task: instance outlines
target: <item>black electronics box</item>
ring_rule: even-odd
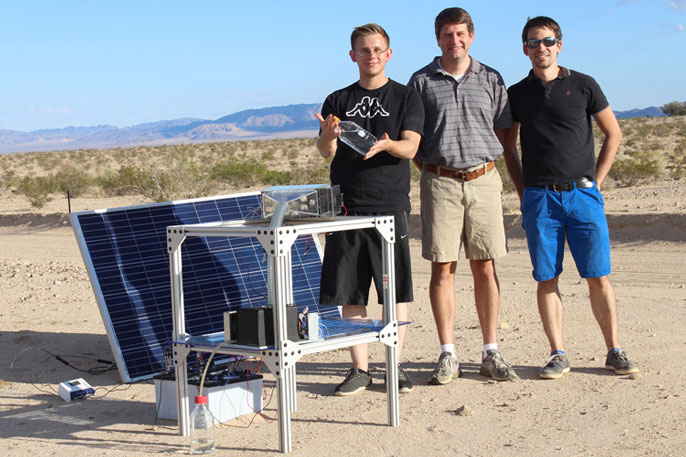
[[[274,345],[274,337],[273,308],[266,306],[261,307],[245,308],[239,308],[236,312],[236,343],[242,345],[265,347]],[[296,306],[286,306],[286,314],[287,340],[296,341],[300,339],[298,332],[298,310]]]

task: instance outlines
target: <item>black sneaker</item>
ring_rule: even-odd
[[[413,384],[405,371],[402,367],[398,366],[398,379],[399,393],[410,393],[413,389]]]
[[[413,389],[413,384],[409,377],[403,368],[398,364],[398,383],[399,393],[410,393]],[[388,382],[387,381],[387,377],[384,373],[384,383]]]
[[[539,373],[539,377],[545,379],[557,379],[561,377],[565,373],[569,372],[570,368],[568,360],[565,354],[557,353],[551,355],[546,364]]]
[[[372,385],[372,379],[369,372],[352,367],[348,372],[343,382],[336,387],[334,392],[336,396],[347,396],[354,395],[366,389]]]
[[[608,354],[605,364],[606,369],[615,371],[617,374],[624,375],[635,373],[639,372],[639,368],[629,359],[625,351],[618,349],[619,350],[614,350]]]

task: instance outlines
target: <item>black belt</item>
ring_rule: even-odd
[[[576,188],[589,188],[593,187],[594,182],[584,177],[578,180],[570,182],[549,184],[547,185],[533,185],[530,187],[540,188],[557,192],[568,191],[572,190]]]

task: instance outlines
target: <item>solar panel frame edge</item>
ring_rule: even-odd
[[[206,201],[214,201],[222,199],[255,196],[260,195],[259,191],[241,193],[171,201],[119,207],[80,211],[70,213],[70,220],[77,242],[101,316],[112,352],[122,381],[128,383],[152,378],[153,374],[135,377],[131,377],[119,343],[116,339],[115,331],[99,281],[98,277],[95,271],[95,267],[89,252],[79,218],[87,215],[119,212],[137,209],[159,207]],[[322,251],[319,242],[315,239],[315,244],[320,255]]]
[[[70,214],[71,223],[86,270],[106,332],[106,333],[120,377],[123,382],[127,383],[135,381],[129,375],[120,346],[115,338],[115,333],[113,325],[97,275],[95,271],[95,267],[86,244],[86,240],[80,224],[79,216],[86,214],[95,214],[98,210],[73,213]]]

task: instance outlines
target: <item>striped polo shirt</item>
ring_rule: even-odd
[[[459,84],[453,76],[444,71],[439,64],[440,57],[436,57],[432,62],[412,75],[408,85],[418,91],[423,101],[425,109],[424,132],[417,155],[418,161],[450,168],[463,169],[494,160],[503,154],[503,147],[494,132],[494,128],[505,129],[513,125],[506,87],[500,74],[495,70],[482,64],[472,57],[470,67]]]

